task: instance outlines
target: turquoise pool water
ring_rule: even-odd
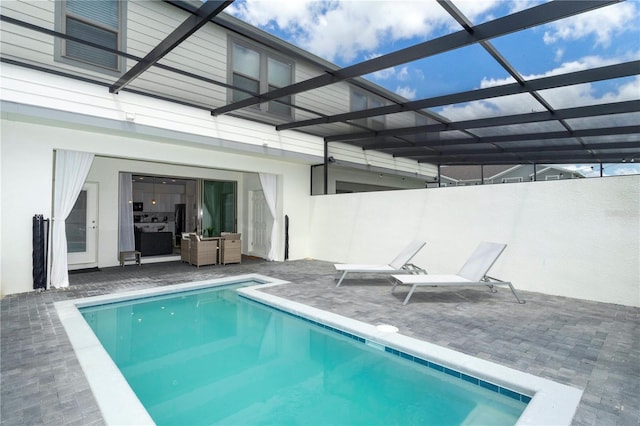
[[[82,314],[155,422],[160,425],[222,424],[227,425],[407,425],[514,424],[526,406],[525,402],[474,383],[468,376],[461,378],[428,367],[385,348],[372,347],[356,336],[346,335],[238,296],[234,285],[146,298],[80,309]]]

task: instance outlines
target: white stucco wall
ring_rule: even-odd
[[[283,214],[305,219],[309,213],[309,166],[301,163],[280,160],[257,155],[244,155],[181,144],[167,139],[157,140],[125,133],[105,132],[80,126],[64,127],[60,124],[4,113],[2,121],[0,153],[1,168],[0,175],[1,194],[0,245],[0,287],[2,295],[32,290],[32,252],[31,221],[34,214],[42,214],[51,219],[53,164],[53,150],[60,149],[94,152],[97,156],[87,180],[99,183],[99,250],[98,267],[117,266],[117,180],[119,171],[128,171],[157,174],[172,174],[193,177],[238,179],[239,191],[243,188],[243,174],[261,172],[277,174],[281,196],[278,200],[278,235],[283,235]],[[301,220],[291,224],[291,259],[306,257],[307,220]],[[279,238],[277,253],[281,259],[284,255],[284,240]],[[246,217],[240,205],[239,218]],[[246,224],[239,224],[240,229],[246,228]]]
[[[0,162],[0,283],[2,294],[30,291],[32,287],[31,264],[31,217],[39,212],[51,218],[53,161],[53,149],[67,149],[93,152],[98,155],[88,179],[99,183],[99,267],[117,265],[117,212],[109,207],[117,204],[117,173],[122,170],[199,177],[237,177],[241,189],[248,181],[246,172],[276,173],[279,178],[279,234],[283,235],[283,216],[290,216],[290,260],[307,257],[338,262],[388,262],[411,238],[423,238],[429,243],[414,260],[432,273],[456,271],[476,244],[483,239],[508,243],[507,249],[492,271],[492,275],[513,281],[518,289],[640,307],[640,180],[639,176],[368,193],[309,197],[309,165],[251,155],[235,154],[122,133],[99,132],[95,129],[60,127],[44,120],[32,120],[4,112],[1,131]],[[241,210],[238,217],[243,218],[239,228],[246,227],[246,211]],[[284,240],[279,241],[278,255],[282,257]]]
[[[414,262],[432,273],[455,273],[478,243],[483,240],[508,243],[508,247],[491,271],[491,275],[513,282],[517,289],[576,298],[634,306],[640,306],[640,176],[618,177],[418,190],[321,196],[313,197],[310,221],[310,256],[324,260],[353,263],[388,263],[411,239],[422,238],[428,245],[415,257]]]

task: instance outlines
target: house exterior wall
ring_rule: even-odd
[[[320,163],[323,153],[322,138],[293,131],[277,132],[271,126],[227,116],[212,118],[207,111],[125,92],[110,95],[104,87],[3,63],[0,79],[2,110],[1,175],[2,195],[2,227],[0,291],[5,294],[29,291],[32,287],[31,266],[31,218],[35,213],[51,217],[53,162],[53,150],[64,149],[92,152],[100,157],[155,163],[148,168],[139,166],[136,171],[126,164],[108,167],[104,170],[92,169],[88,180],[99,183],[99,268],[116,265],[117,242],[115,235],[117,213],[105,207],[117,205],[117,171],[133,171],[164,175],[168,163],[226,170],[237,173],[262,172],[278,174],[279,178],[280,207],[277,234],[282,235],[284,213],[290,216],[290,259],[305,257],[309,242],[307,224],[310,183],[310,165]],[[283,256],[283,242],[279,240],[278,256]],[[100,158],[94,167],[102,167]],[[190,171],[187,175],[198,176]]]
[[[203,27],[162,58],[161,63],[190,73],[228,84],[228,40],[247,40],[247,38],[211,23]],[[142,58],[188,17],[189,13],[165,2],[129,0],[124,3],[126,7],[125,44],[128,53]],[[96,72],[54,60],[57,41],[51,36],[6,23],[0,29],[0,47],[4,57],[38,65],[111,84],[117,79],[112,74]],[[229,101],[226,88],[156,67],[152,67],[128,84],[130,88],[203,106],[204,111],[224,105]],[[369,151],[345,144],[331,144],[331,155],[338,155],[346,161],[429,175],[435,175],[435,168],[409,159],[395,159],[391,155]],[[329,115],[349,111],[352,86],[345,81],[294,95],[294,104]],[[56,1],[25,1],[5,0],[0,3],[1,14],[49,29],[55,30]],[[63,89],[54,95],[59,99],[71,99],[89,113],[104,115],[107,111],[97,111],[113,99],[122,106],[120,116],[126,110],[135,112],[137,106],[129,104],[124,92],[119,95],[110,95],[105,87],[99,87],[101,94],[95,100],[76,90]],[[271,136],[247,132],[256,144],[276,145],[280,148],[315,155],[322,154],[324,146],[316,141],[310,146],[304,143],[287,145],[288,135],[301,133],[293,131],[285,131]],[[326,69],[298,57],[290,58],[294,63],[294,82],[299,82],[325,73]],[[388,127],[402,127],[416,125],[415,113],[390,114],[386,119]],[[50,79],[37,72],[35,78],[28,82],[18,82],[20,89],[29,92],[32,87],[37,94],[42,89],[37,82]],[[339,133],[362,130],[343,123],[335,123],[324,126]],[[292,119],[280,118],[282,122],[319,117],[297,108]],[[260,120],[266,118],[249,107],[235,113]],[[228,117],[208,117],[222,131],[226,131]],[[126,59],[126,70],[135,65],[137,61]],[[267,51],[273,51],[249,40],[248,43]],[[184,119],[180,114],[173,118]],[[166,117],[156,117],[162,121]]]
[[[99,187],[98,238],[98,267],[117,266],[118,172],[125,171],[193,177],[238,180],[239,198],[244,197],[246,174],[260,172],[276,174],[278,178],[278,235],[282,235],[284,213],[296,218],[306,218],[309,213],[309,172],[306,164],[212,150],[203,147],[187,146],[130,134],[110,134],[94,128],[76,127],[12,113],[3,112],[0,152],[1,168],[0,177],[1,193],[0,246],[0,288],[3,295],[32,290],[32,264],[31,219],[35,213],[52,218],[53,151],[59,149],[93,152],[97,154],[86,181],[97,182]],[[307,221],[297,220],[290,225],[290,259],[306,257],[307,233]],[[245,218],[237,227],[241,233],[248,228],[244,206],[239,204],[238,218]],[[277,243],[279,260],[283,260],[284,242],[280,238]]]
[[[424,267],[431,273],[455,273],[481,240],[507,243],[508,247],[491,271],[490,275],[513,282],[517,289],[542,293],[640,307],[640,175],[594,179],[580,179],[525,183],[517,185],[492,185],[320,196],[312,198],[310,222],[310,257],[341,263],[388,263],[411,239],[420,238],[428,242],[425,247],[412,262]]]

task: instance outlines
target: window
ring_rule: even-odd
[[[292,69],[291,64],[289,64],[270,57],[267,60],[267,70],[268,90],[271,91],[291,84],[291,79]],[[282,103],[272,101],[268,103],[268,111],[272,113],[290,117],[292,114],[291,107]],[[290,95],[280,99],[290,105],[292,99]]]
[[[352,90],[351,95],[351,111],[355,111],[380,107],[385,105],[382,99],[377,97],[372,94],[357,90]],[[372,129],[375,130],[381,130],[385,128],[385,115],[367,117],[366,119],[361,119],[353,120],[353,122]]]
[[[253,93],[262,93],[290,85],[293,79],[293,63],[264,50],[240,43],[232,40],[230,48],[231,53],[230,64],[230,79],[233,86],[244,90],[232,90],[229,101],[234,102],[248,98]],[[292,103],[292,97],[288,96],[278,100],[283,102],[271,101],[256,108],[278,116],[292,117],[292,107],[281,102]]]
[[[76,37],[87,41],[117,50],[124,50],[122,22],[124,22],[123,15],[127,3],[116,0],[66,0],[59,3],[59,12],[56,16],[56,25],[58,30],[70,36]],[[121,60],[117,54],[99,49],[76,42],[67,40],[60,40],[56,55],[57,59],[67,63],[71,63],[92,69],[118,71],[122,68]]]
[[[260,83],[260,54],[257,52],[234,43],[232,56],[233,68],[233,78],[232,82],[233,86],[246,90],[252,93],[259,93]],[[232,101],[239,101],[252,96],[242,91],[234,90],[233,92]]]

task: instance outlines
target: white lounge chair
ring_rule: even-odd
[[[335,287],[339,287],[348,273],[379,273],[383,274],[404,273],[425,273],[424,270],[408,263],[426,243],[426,241],[414,240],[394,259],[390,263],[385,265],[381,264],[335,264],[336,271],[343,272]]]
[[[420,286],[429,286],[433,287],[442,286],[474,286],[479,285],[488,286],[492,292],[496,292],[494,285],[508,285],[512,292],[518,303],[524,303],[518,296],[511,282],[506,282],[490,277],[486,275],[495,262],[502,253],[506,247],[506,244],[487,242],[482,242],[475,250],[457,274],[453,275],[392,275],[393,279],[393,285],[392,292],[394,292],[398,284],[412,285],[402,305],[406,305],[417,287]]]

